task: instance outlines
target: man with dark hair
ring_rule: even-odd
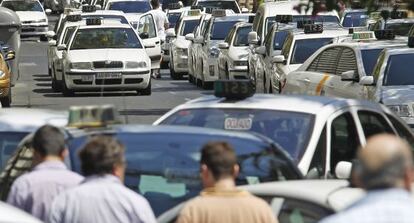
[[[47,217],[48,211],[50,210],[53,199],[64,190],[75,186],[81,182],[83,177],[73,172],[69,171],[63,162],[68,152],[65,145],[65,140],[63,135],[59,129],[49,125],[45,125],[35,132],[32,143],[33,151],[33,162],[35,166],[32,171],[19,177],[12,186],[7,202],[27,212],[44,221]]]
[[[367,191],[367,195],[362,199],[354,204],[346,210],[322,221],[324,223],[343,223],[347,222],[358,223],[389,223],[393,222],[404,223],[414,223],[414,203],[411,193],[411,185],[414,179],[413,163],[411,151],[412,150],[407,142],[393,135],[382,134],[373,137],[368,140],[366,146],[359,150],[358,161],[354,168],[355,184],[361,186]]]
[[[122,183],[125,172],[125,167],[124,146],[117,140],[110,136],[96,136],[89,141],[79,152],[82,172],[86,177],[84,181],[78,186],[58,196],[53,203],[53,207],[49,216],[48,222],[55,223],[95,223],[106,223],[104,222],[112,223],[116,222],[129,223],[155,223],[156,219],[149,204],[145,198],[125,187]]]
[[[201,151],[200,174],[204,189],[199,196],[189,201],[185,206],[178,218],[177,223],[215,223],[219,222],[234,223],[273,223],[277,222],[271,209],[265,201],[255,197],[246,191],[241,190],[236,188],[235,179],[239,173],[239,166],[237,163],[237,157],[232,147],[227,142],[212,142],[204,146]]]

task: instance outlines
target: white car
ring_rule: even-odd
[[[230,31],[224,42],[219,44],[220,51],[219,60],[219,79],[226,79],[230,80],[239,79],[248,79],[248,68],[247,64],[248,54],[248,34],[252,28],[252,23],[237,23]]]
[[[339,37],[343,37],[348,36],[348,30],[342,29],[329,29],[325,28],[320,29],[315,32],[299,31],[289,31],[283,44],[279,55],[271,50],[272,48],[265,45],[256,48],[255,52],[259,54],[258,59],[258,64],[259,68],[256,77],[256,87],[261,93],[260,89],[263,89],[263,93],[274,93],[273,89],[280,89],[284,83],[289,73],[296,70],[298,68],[314,53],[320,48],[326,45],[339,41]],[[307,26],[316,28],[322,24],[316,24],[312,25]]]
[[[86,26],[79,26],[75,32],[68,45],[62,44],[57,47],[58,50],[64,50],[63,55],[63,82],[62,92],[64,96],[71,96],[77,91],[127,90],[134,90],[143,95],[151,95],[151,80],[150,76],[151,68],[151,61],[146,52],[142,43],[134,29],[128,24],[123,24],[118,22],[95,19],[86,20]]]
[[[250,80],[244,81],[223,81],[215,83],[215,96],[207,96],[192,100],[173,109],[157,120],[153,125],[181,125],[214,128],[237,131],[250,131],[265,135],[277,143],[288,152],[303,174],[311,178],[329,178],[335,176],[334,170],[340,161],[349,162],[354,159],[358,148],[366,143],[366,139],[373,135],[384,132],[398,135],[408,140],[414,146],[414,137],[407,125],[390,110],[384,106],[373,102],[348,99],[308,96],[268,95],[259,94],[249,97],[254,90]]]
[[[148,12],[153,9],[152,8],[149,1],[147,0],[108,0],[106,3],[104,7],[105,10],[113,10],[120,11],[124,12],[134,28],[137,28],[138,22],[137,14],[138,15],[143,14]]]
[[[201,10],[190,10],[195,12],[190,16],[185,16],[181,19],[179,21],[176,26],[175,31],[175,38],[171,41],[169,50],[170,54],[170,75],[173,80],[181,79],[184,75],[188,74],[188,49],[192,41],[186,39],[187,34],[193,33],[194,29],[199,25],[201,16]]]
[[[48,19],[45,13],[51,13],[50,8],[45,11],[41,3],[37,0],[5,0],[1,2],[0,6],[10,9],[16,12],[19,17],[22,24],[21,32],[21,36],[46,36],[48,31]]]
[[[310,57],[305,62],[301,67],[287,75],[286,83],[282,89],[282,94],[291,94],[322,95],[336,97],[364,99],[368,99],[368,89],[373,82],[371,75],[379,55],[384,48],[406,47],[407,41],[404,39],[384,40],[369,39],[361,41],[349,41],[341,43],[332,44],[321,48]],[[362,33],[365,36],[369,36],[370,32]]]
[[[194,70],[196,83],[204,89],[212,88],[211,87],[214,81],[219,79],[218,62],[218,58],[220,51],[218,47],[219,43],[224,42],[225,38],[228,34],[230,30],[236,23],[241,22],[248,22],[250,14],[238,14],[224,15],[228,12],[221,10],[217,10],[213,11],[213,15],[208,23],[203,35],[193,40],[195,43],[199,44],[197,49],[198,53],[196,61],[197,63]]]
[[[0,202],[0,222],[15,223],[41,223],[42,221],[19,209],[4,202]]]
[[[234,11],[236,13],[247,13],[248,11],[248,9],[246,8],[240,9],[240,7],[237,1],[235,0],[195,0],[193,3],[194,6],[197,6],[205,8],[205,12],[208,13],[212,13],[213,10],[220,9],[226,9]]]

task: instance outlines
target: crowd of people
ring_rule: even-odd
[[[124,147],[116,138],[109,136],[96,136],[91,138],[81,149],[78,155],[81,163],[82,176],[69,170],[65,164],[65,158],[68,154],[64,136],[58,128],[46,124],[35,132],[32,144],[34,151],[34,167],[32,171],[19,177],[12,186],[7,202],[29,213],[45,222],[57,223],[128,222],[140,222],[151,223],[157,221],[147,199],[122,185],[126,164]],[[366,190],[366,196],[342,212],[324,219],[323,223],[359,222],[370,223],[394,222],[403,223],[414,222],[414,202],[411,196],[411,185],[414,179],[414,169],[410,146],[403,140],[395,136],[382,134],[370,138],[365,146],[359,150],[353,173],[353,184]],[[264,200],[236,187],[235,180],[239,172],[236,153],[228,142],[211,142],[201,147],[200,176],[204,189],[199,196],[187,202],[178,217],[177,223],[215,223],[219,222],[256,223],[272,223],[278,221],[271,208]]]

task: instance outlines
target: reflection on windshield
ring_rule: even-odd
[[[276,150],[272,149],[269,145],[260,141],[221,135],[201,135],[195,134],[187,135],[182,133],[176,134],[172,133],[146,134],[123,133],[116,136],[126,147],[126,154],[127,166],[125,182],[126,186],[135,191],[143,195],[150,203],[156,215],[159,215],[180,203],[198,195],[202,188],[199,176],[199,170],[200,150],[202,146],[208,142],[215,141],[227,141],[234,147],[238,157],[241,172],[237,180],[238,185],[262,182],[275,181],[281,181],[289,179],[297,179],[297,177],[290,167],[286,158]],[[80,164],[77,154],[79,147],[84,144],[87,137],[83,137],[72,140],[69,145],[72,163],[75,171],[80,172]]]
[[[194,29],[198,26],[199,22],[199,20],[186,20],[188,21],[184,21],[183,26],[181,30],[181,36],[184,36],[190,33],[193,33]]]
[[[236,35],[235,36],[234,44],[233,45],[238,47],[243,46],[248,46],[248,35],[252,28],[251,26],[247,27],[243,27],[239,28]]]
[[[301,64],[305,62],[310,56],[320,48],[331,43],[332,43],[332,38],[320,38],[318,39],[308,39],[296,40],[292,55],[291,63],[289,64]]]
[[[221,22],[215,22],[212,27],[211,34],[211,40],[224,40],[225,38],[228,34],[233,26],[240,21],[225,21]]]
[[[199,1],[197,5],[200,6],[205,7],[207,13],[211,13],[213,9],[230,9],[234,11],[236,13],[240,13],[240,11],[235,1]]]
[[[76,32],[72,45],[71,50],[90,49],[116,48],[142,48],[142,47],[135,33],[132,29],[120,28],[108,28],[104,29],[100,28],[101,29],[81,29]]]
[[[109,3],[109,10],[116,10],[121,11],[125,13],[145,13],[151,10],[151,5],[150,7],[149,1],[128,1],[124,2],[115,2]]]
[[[365,26],[367,21],[368,17],[366,14],[366,12],[353,12],[351,13],[347,13],[344,18],[342,23],[343,27],[358,27]]]
[[[28,133],[8,132],[1,132],[0,135],[0,170],[3,170],[8,160],[14,153],[17,148],[17,147],[20,142],[29,132]]]
[[[383,49],[372,49],[368,50],[361,50],[362,57],[364,68],[366,75],[372,75],[373,70],[377,62],[379,55]]]
[[[313,115],[301,113],[265,110],[221,109],[192,109],[179,111],[162,122],[163,125],[180,125],[204,127],[220,129],[250,131],[265,135],[279,144],[291,155],[294,160],[300,160],[303,151],[307,145],[313,125]]]
[[[15,11],[32,11],[43,12],[43,10],[39,2],[33,1],[34,2],[28,1],[4,1],[1,6],[9,9]]]
[[[400,54],[396,55],[391,55],[388,60],[387,66],[384,75],[384,85],[388,86],[409,85],[414,85],[414,77],[413,73],[412,64],[414,60],[414,54]]]

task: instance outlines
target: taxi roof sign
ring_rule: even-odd
[[[304,33],[307,34],[319,33],[323,33],[323,24],[307,24],[305,25],[304,26]]]
[[[81,14],[71,14],[66,16],[66,21],[71,22],[77,22],[82,20]]]
[[[370,31],[367,31],[363,32],[356,32],[352,33],[352,39],[355,40],[370,40],[375,39],[375,35],[374,32]]]
[[[349,28],[349,34],[352,34],[356,32],[363,32],[368,31],[367,27],[353,27]]]
[[[83,5],[82,8],[82,12],[85,13],[96,12],[96,10],[97,10],[95,5]]]
[[[212,12],[212,16],[217,17],[222,17],[226,16],[226,10],[222,9],[214,9]]]
[[[305,25],[313,24],[316,23],[312,20],[300,20],[298,21],[297,22],[297,28],[299,29],[303,29]]]
[[[108,125],[116,124],[120,123],[118,117],[118,113],[113,105],[104,105],[100,106],[73,106],[69,108],[69,114],[68,127],[83,128],[91,128],[104,127]]]
[[[391,40],[395,39],[395,35],[394,31],[389,29],[384,29],[386,30],[375,30],[375,35],[378,40]]]
[[[293,21],[293,16],[291,15],[276,15],[276,22],[283,23],[289,23]]]
[[[179,3],[169,3],[167,8],[171,10],[179,9],[182,8],[181,4]]]
[[[187,11],[187,16],[200,16],[201,14],[201,10],[197,9],[192,9]]]
[[[101,25],[102,23],[102,19],[100,18],[87,18],[86,21],[86,25]]]
[[[253,96],[255,92],[255,88],[253,84],[250,80],[239,80],[235,81],[231,80],[220,80],[214,82],[214,95],[217,97],[224,98],[232,100],[238,100],[247,98]]]
[[[204,7],[202,6],[194,6],[194,5],[189,8],[191,9],[195,9],[204,10]]]

